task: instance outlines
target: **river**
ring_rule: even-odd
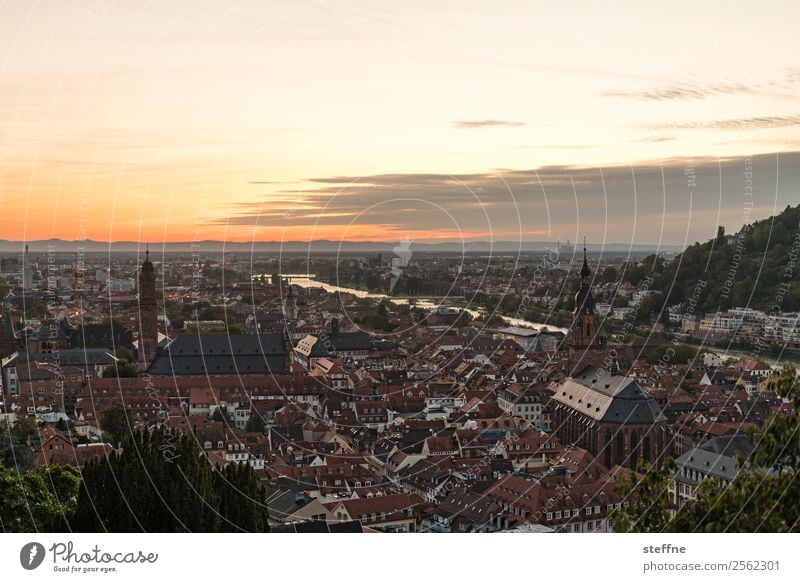
[[[396,304],[408,304],[409,298],[392,297],[385,294],[373,293],[363,290],[338,286],[316,280],[314,274],[280,274],[282,278],[287,279],[293,284],[303,288],[320,288],[330,293],[336,292],[349,293],[359,298],[386,299]],[[545,329],[551,331],[560,331],[567,334],[567,329],[548,324],[532,322],[524,319],[500,315],[511,326],[532,329],[539,331]],[[416,307],[427,310],[432,310],[438,307],[447,307],[446,301],[438,303],[427,299],[422,299],[416,301]],[[460,308],[475,318],[482,315],[479,311],[467,308]],[[254,275],[253,279],[260,279],[265,276],[268,280],[271,275]]]

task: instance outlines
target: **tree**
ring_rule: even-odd
[[[233,422],[231,417],[225,406],[226,405],[220,405],[216,407],[212,415],[212,420],[216,422],[222,422],[228,425],[232,424]]]
[[[30,318],[37,319],[46,318],[49,314],[49,310],[48,305],[45,301],[41,300],[35,300],[26,308],[25,313],[26,318]]]
[[[658,346],[649,353],[646,358],[647,362],[652,364],[663,363],[670,365],[684,365],[689,361],[697,357],[698,353],[704,353],[708,351],[707,349],[698,350],[697,348],[686,344],[679,344],[667,343]]]
[[[62,532],[69,531],[68,524],[76,508],[81,474],[73,466],[55,466],[39,467],[23,474],[0,466],[0,491],[4,491],[0,498],[0,529],[4,532]]]
[[[0,464],[11,469],[21,472],[25,472],[30,467],[32,459],[32,451],[25,441],[21,442],[14,436],[11,430],[7,430],[4,426],[0,425]]]
[[[161,426],[151,431],[137,430],[125,439],[122,451],[107,458],[90,461],[83,470],[84,481],[71,524],[76,532],[188,532],[225,532],[232,531],[263,532],[269,529],[265,495],[257,477],[249,464],[232,464],[220,469],[211,465],[193,437]]]
[[[657,469],[641,460],[637,468],[638,472],[630,471],[628,476],[623,478],[620,487],[620,492],[627,498],[627,507],[623,510],[615,510],[611,516],[614,522],[614,532],[649,532],[664,531],[670,520],[670,514],[666,507],[670,501],[669,490],[665,485],[674,467],[674,463],[670,460],[662,467]]]
[[[255,432],[264,433],[266,428],[265,423],[261,415],[256,412],[252,412],[248,420],[245,427],[245,432]]]
[[[748,460],[739,459],[739,474],[731,483],[725,484],[715,479],[706,479],[698,486],[695,499],[685,501],[672,519],[665,519],[669,483],[672,467],[649,471],[644,480],[645,486],[636,486],[633,476],[625,482],[622,489],[628,495],[627,506],[613,514],[616,531],[648,532],[800,532],[800,496],[798,490],[800,474],[800,395],[795,369],[786,363],[780,377],[771,383],[771,387],[783,398],[792,402],[795,407],[791,414],[771,415],[765,423],[760,434],[748,433],[756,448]]]
[[[132,429],[132,420],[130,410],[121,404],[117,404],[106,410],[101,414],[100,425],[101,429],[107,433],[115,446],[123,441],[125,437],[131,433]]]
[[[120,347],[115,350],[115,356],[119,359],[123,361],[127,362],[136,363],[132,353],[130,349],[126,347]]]
[[[130,361],[124,360],[120,360],[107,366],[103,370],[103,377],[109,378],[118,377],[136,377],[138,372],[136,364]]]
[[[16,420],[11,430],[11,434],[20,442],[24,443],[27,442],[28,438],[37,432],[38,428],[38,424],[34,418],[26,416],[19,416]]]

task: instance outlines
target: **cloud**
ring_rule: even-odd
[[[738,82],[720,82],[700,83],[692,82],[676,83],[659,87],[607,91],[600,94],[606,97],[653,101],[695,100],[727,95],[759,94],[777,97],[796,98],[796,90],[800,80],[800,73],[795,69],[788,69],[778,78],[762,80],[754,80],[746,83]]]
[[[788,116],[766,116],[717,120],[701,121],[673,122],[646,124],[642,125],[645,129],[656,130],[706,129],[729,130],[743,130],[764,129],[786,127],[800,125],[800,115],[792,115]]]
[[[490,120],[458,120],[451,123],[451,127],[455,128],[464,129],[500,128],[509,128],[522,127],[526,125],[524,122],[509,120]]]
[[[687,84],[681,85],[674,85],[641,90],[620,90],[603,92],[602,96],[654,101],[663,101],[701,99],[719,95],[755,92],[755,87],[739,83],[719,83],[721,84],[698,85]]]
[[[772,214],[800,198],[800,151],[750,157],[755,196],[746,199],[743,177],[746,158],[678,158],[639,164],[602,167],[547,166],[533,169],[508,169],[462,174],[428,173],[349,175],[309,178],[304,187],[275,200],[272,195],[234,207],[226,224],[284,228],[297,227],[333,229],[344,236],[360,228],[385,232],[387,237],[405,231],[428,232],[430,240],[438,240],[455,231],[494,233],[493,240],[524,240],[576,240],[585,235],[592,241],[680,244],[714,236],[717,215],[730,232],[739,228],[742,211],[748,202],[753,202],[752,221]]]

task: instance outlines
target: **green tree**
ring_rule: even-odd
[[[22,472],[26,471],[31,465],[32,457],[32,452],[26,441],[20,442],[6,426],[0,425],[0,463],[4,466]]]
[[[115,356],[119,359],[126,362],[135,363],[135,358],[134,360],[133,354],[129,348],[125,347],[120,347],[115,350]]]
[[[248,419],[245,428],[245,432],[255,432],[264,433],[266,426],[264,421],[260,414],[253,412]]]
[[[34,418],[26,416],[18,416],[11,430],[11,434],[20,442],[27,442],[28,438],[37,432],[38,428],[38,424]]]
[[[667,508],[670,500],[669,495],[669,490],[666,484],[674,467],[674,462],[669,461],[660,468],[655,468],[641,460],[636,472],[630,471],[627,477],[623,477],[620,487],[620,493],[626,497],[627,503],[625,510],[616,510],[612,512],[611,517],[614,523],[614,532],[647,532],[664,531],[670,521],[670,514]]]
[[[121,404],[117,404],[106,410],[101,415],[100,424],[100,428],[109,435],[115,447],[124,440],[132,431],[132,420],[130,410]]]
[[[49,311],[48,304],[43,300],[36,300],[26,307],[25,312],[25,317],[30,318],[38,319],[45,318],[49,315]]]
[[[232,425],[233,421],[230,414],[225,405],[219,405],[214,411],[212,415],[212,420],[216,422],[222,422],[228,425]]]
[[[136,364],[130,361],[124,360],[120,360],[103,368],[103,377],[109,378],[116,377],[136,377],[138,372]]]
[[[791,414],[771,415],[765,423],[760,434],[748,433],[756,447],[754,452],[746,462],[739,458],[739,474],[731,483],[725,484],[715,479],[706,479],[698,486],[695,500],[685,501],[672,519],[667,519],[665,506],[668,500],[668,488],[672,467],[649,471],[644,478],[645,486],[638,486],[633,476],[624,482],[622,489],[628,496],[628,506],[613,514],[616,531],[648,532],[799,532],[800,527],[800,394],[795,368],[787,363],[779,377],[770,386],[783,398],[793,403],[794,409]]]
[[[215,532],[232,531],[263,532],[269,530],[264,491],[252,469],[247,465],[229,465],[222,470],[212,466],[192,436],[161,427],[149,431],[136,430],[124,442],[122,452],[89,462],[83,470],[84,478],[72,524],[76,532],[188,532]]]
[[[76,508],[81,474],[72,466],[57,466],[39,467],[23,474],[0,466],[0,489],[3,493],[0,497],[0,530],[7,532],[62,532],[69,531],[68,524]]]

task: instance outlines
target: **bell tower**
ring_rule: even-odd
[[[599,334],[597,316],[595,310],[595,301],[591,287],[591,270],[588,264],[585,240],[583,262],[580,272],[580,286],[575,298],[569,350],[569,361],[570,373],[574,374],[588,366],[602,367],[606,359],[605,341]]]
[[[140,268],[139,279],[139,331],[138,360],[140,370],[145,370],[156,357],[158,339],[156,284],[155,271],[152,263],[149,259],[149,248],[146,252],[146,257]]]

